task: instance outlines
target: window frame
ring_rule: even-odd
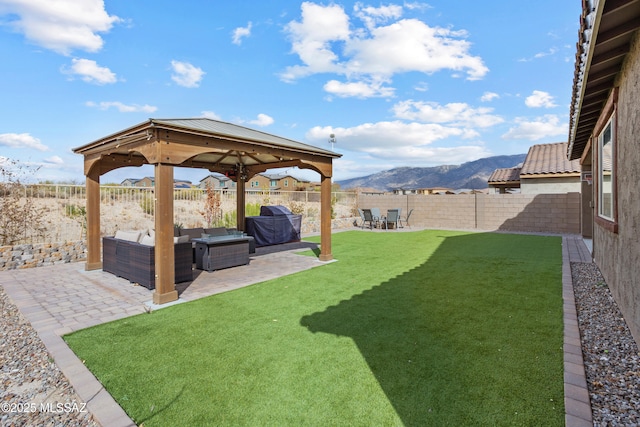
[[[592,140],[592,146],[595,162],[594,190],[595,210],[594,220],[597,225],[611,232],[618,233],[618,221],[617,156],[618,132],[617,117],[618,87],[613,89],[603,109],[602,113],[594,129]],[[603,166],[602,155],[603,141],[602,137],[609,128],[611,129],[611,140],[610,138],[611,149],[611,216],[607,216],[601,213],[603,210],[602,198],[603,194]]]

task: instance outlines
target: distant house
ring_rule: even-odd
[[[141,179],[131,178],[124,179],[121,183],[122,186],[131,187],[140,187],[147,188],[155,186],[155,181],[153,177],[145,177]],[[185,180],[174,180],[174,188],[191,188],[191,181]]]
[[[640,212],[640,151],[638,145],[640,106],[640,85],[640,3],[636,1],[623,1],[601,0],[583,2],[583,11],[580,21],[580,39],[577,50],[570,116],[568,158],[580,161],[585,179],[582,186],[581,228],[583,236],[592,238],[592,255],[613,295],[636,342],[640,344]]]
[[[434,187],[430,188],[421,188],[416,190],[416,194],[430,195],[439,194],[454,194],[454,190],[450,188],[440,187]]]
[[[256,175],[249,180],[246,185],[246,188],[252,190],[270,190],[293,191],[302,189],[306,189],[309,184],[309,180],[300,179],[287,174],[268,174],[262,173]]]
[[[581,170],[579,161],[569,161],[566,156],[567,148],[567,143],[540,144],[534,145],[530,148],[520,173],[521,185],[521,193],[526,194],[552,194],[559,193],[580,192],[581,184]]]
[[[198,187],[204,189],[205,189],[209,186],[213,189],[230,189],[236,187],[236,182],[232,180],[226,176],[221,174],[211,174],[200,180]]]
[[[139,181],[139,179],[135,178],[128,178],[124,180],[123,180],[120,185],[126,187],[132,187],[136,185],[137,181]]]
[[[495,193],[506,193],[515,192],[518,187],[521,194],[551,194],[575,192],[580,192],[581,186],[581,169],[579,161],[571,161],[566,158],[567,143],[553,143],[549,144],[538,144],[531,146],[521,168],[505,168],[497,169],[493,172],[488,181],[489,187],[494,189]]]
[[[138,180],[135,184],[136,187],[151,187],[155,186],[155,179],[152,177],[145,177],[143,178]]]
[[[179,189],[187,189],[192,187],[192,183],[191,181],[183,180],[174,180],[174,188]]]
[[[494,190],[494,193],[505,194],[519,192],[521,184],[520,177],[521,167],[515,167],[513,168],[500,168],[495,170],[489,178],[488,181],[489,188]]]
[[[418,190],[414,189],[405,189],[399,188],[401,189],[394,189],[392,194],[401,195],[418,194]]]

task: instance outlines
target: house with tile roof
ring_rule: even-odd
[[[531,147],[521,167],[495,169],[488,181],[489,187],[494,189],[494,193],[502,193],[519,192],[523,194],[554,194],[576,192],[581,192],[581,169],[579,161],[573,160],[568,160],[566,155],[567,143],[552,143],[550,144],[536,144]]]
[[[505,194],[519,192],[521,184],[520,179],[520,175],[521,167],[515,167],[513,168],[500,168],[495,170],[488,179],[488,183],[489,189],[493,189],[496,194]]]
[[[531,146],[520,172],[521,189],[521,193],[526,194],[551,194],[575,192],[580,192],[581,188],[580,182],[581,176],[581,170],[579,161],[573,160],[568,160],[566,155],[567,143],[562,143],[542,144],[538,144]]]
[[[615,1],[611,0],[583,0],[583,11],[581,16],[570,111],[568,159],[580,161],[583,173],[592,175],[592,185],[583,182],[581,197],[581,220],[583,237],[592,237],[592,255],[613,295],[636,342],[640,343],[640,242],[638,236],[640,226],[640,153],[638,149],[640,82],[640,0]]]

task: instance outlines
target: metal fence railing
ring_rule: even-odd
[[[24,232],[12,242],[0,242],[0,244],[61,242],[79,240],[85,237],[86,225],[86,189],[84,185],[36,184],[14,187],[11,192],[19,191],[21,203],[27,203],[38,215],[37,224],[24,224],[19,228]],[[155,198],[153,188],[110,186],[100,187],[101,209],[101,234],[106,235],[114,234],[116,230],[149,229],[154,227]],[[236,211],[236,190],[217,189],[209,190],[190,188],[174,190],[174,222],[188,228],[194,227],[223,226],[234,227]],[[309,191],[290,191],[246,190],[246,216],[258,215],[260,205],[282,205],[288,207],[292,212],[303,215],[303,221],[318,221],[320,214],[320,193]],[[334,218],[349,218],[356,214],[357,194],[348,192],[333,192],[332,197],[332,210]],[[0,224],[7,219],[4,207],[8,206],[8,194],[0,194]]]

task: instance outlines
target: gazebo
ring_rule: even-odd
[[[86,177],[87,221],[87,253],[86,270],[102,269],[100,234],[100,176],[115,169],[131,166],[154,165],[155,183],[155,257],[156,287],[152,297],[155,304],[163,304],[176,300],[178,296],[175,286],[173,239],[173,197],[174,167],[202,168],[225,174],[237,182],[237,228],[244,231],[245,221],[245,182],[256,174],[269,169],[294,166],[317,171],[321,177],[321,261],[332,260],[331,243],[331,183],[333,159],[342,156],[337,153],[241,126],[205,118],[188,118],[184,119],[151,119],[83,146],[73,149],[74,153],[84,155],[84,173]]]

